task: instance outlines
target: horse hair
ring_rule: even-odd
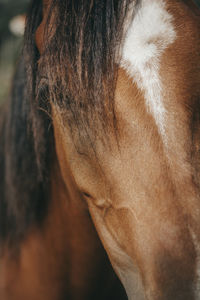
[[[115,127],[114,95],[117,73],[117,64],[120,58],[120,47],[123,36],[123,23],[128,11],[129,4],[133,2],[137,7],[139,1],[127,0],[113,0],[67,1],[53,0],[50,9],[44,34],[45,46],[43,53],[40,57],[35,44],[35,33],[42,19],[42,0],[33,0],[28,13],[24,41],[24,49],[15,74],[10,102],[6,103],[7,108],[1,110],[0,149],[0,245],[7,243],[17,245],[24,237],[31,225],[39,225],[44,219],[47,212],[50,199],[49,191],[50,187],[50,174],[52,162],[52,154],[54,150],[53,131],[50,118],[50,103],[54,102],[62,112],[63,120],[68,122],[70,129],[77,128],[79,132],[85,132],[87,136],[90,128],[94,137],[99,131],[95,125],[97,121],[104,129],[108,128],[108,115],[112,117],[112,122]]]

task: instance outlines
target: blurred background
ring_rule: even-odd
[[[0,103],[2,103],[7,97],[9,93],[10,89],[11,81],[14,69],[17,59],[22,47],[23,33],[24,32],[25,14],[26,13],[28,4],[31,0],[0,0]]]

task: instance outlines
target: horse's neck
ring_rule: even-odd
[[[62,180],[58,166],[56,164],[52,173],[52,186],[51,184],[52,198],[48,215],[42,227],[33,229],[22,244],[18,258],[11,258],[7,255],[0,261],[1,265],[0,272],[0,299],[9,300],[27,299],[34,300],[84,299],[123,299],[123,292],[120,284],[114,274],[90,218],[86,207],[77,205],[80,199],[71,199],[67,190]]]

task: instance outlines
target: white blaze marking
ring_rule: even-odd
[[[126,29],[128,27],[125,38],[122,53],[122,60],[121,65],[128,73],[131,76],[138,86],[144,93],[147,108],[153,116],[161,134],[165,137],[165,108],[162,96],[162,85],[159,74],[159,68],[161,55],[166,48],[175,41],[176,34],[173,27],[172,20],[172,16],[166,11],[164,1],[162,0],[142,0],[137,12],[131,23],[129,16],[127,19]]]

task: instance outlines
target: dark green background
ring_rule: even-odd
[[[25,13],[27,9],[27,5],[29,2],[29,0],[0,0],[0,102],[4,101],[8,97],[10,86],[12,76],[15,64],[20,51],[21,50],[22,38],[14,36],[9,29],[9,23],[12,18],[18,15]]]

